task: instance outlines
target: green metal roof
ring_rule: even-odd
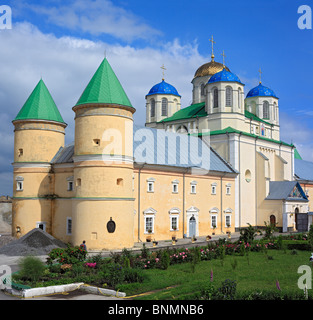
[[[187,119],[191,118],[207,116],[207,114],[205,110],[205,104],[203,101],[202,103],[194,104],[182,109],[178,111],[170,117],[164,119],[158,122],[166,122],[178,120]]]
[[[303,160],[301,156],[297,150],[298,149],[294,149],[294,158],[297,159]]]
[[[115,104],[122,105],[132,107],[131,103],[119,81],[111,67],[106,58],[102,62],[95,73],[76,104],[76,106],[84,104],[95,103]]]
[[[193,135],[203,136],[206,135],[215,135],[231,133],[235,133],[256,138],[263,140],[269,141],[275,143],[284,145],[292,147],[294,146],[293,144],[289,144],[282,141],[280,141],[253,134],[252,134],[235,129],[231,127],[226,127],[228,128],[224,128],[224,129],[207,132],[201,133],[202,132],[198,133],[190,134]]]
[[[254,114],[250,112],[247,110],[245,110],[245,117],[250,119],[251,118],[253,120],[265,123],[266,124],[270,125],[272,124],[258,117]]]
[[[64,123],[64,121],[54,101],[43,80],[41,79],[38,83],[33,91],[23,106],[14,120],[24,120],[29,119],[54,121]]]

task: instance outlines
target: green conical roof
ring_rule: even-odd
[[[119,81],[111,67],[106,58],[104,59],[93,76],[86,88],[79,99],[76,105],[80,105],[90,103],[96,103],[115,104],[132,107],[131,103]]]
[[[45,84],[42,79],[41,79],[31,94],[18,114],[14,120],[24,120],[28,119],[43,120],[47,120],[59,122],[64,123],[63,119],[54,101]]]

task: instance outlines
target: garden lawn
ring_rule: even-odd
[[[297,273],[299,265],[307,265],[311,266],[309,259],[311,252],[305,251],[300,251],[282,250],[268,250],[267,254],[260,252],[250,252],[248,256],[230,255],[226,255],[224,260],[216,259],[208,261],[200,261],[196,266],[193,273],[191,262],[172,265],[166,270],[154,269],[144,270],[144,273],[147,277],[143,283],[136,283],[119,285],[118,289],[124,292],[133,299],[154,300],[181,299],[194,299],[201,289],[210,283],[211,269],[213,272],[213,284],[217,289],[225,279],[237,280],[237,293],[247,291],[252,292],[266,290],[278,290],[276,286],[277,279],[282,291],[294,291],[301,292],[296,283],[301,275]]]

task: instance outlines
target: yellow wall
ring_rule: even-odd
[[[66,125],[64,124],[45,121],[32,121],[22,120],[20,121],[14,121],[15,130],[14,141],[14,162],[50,162],[61,146],[64,146],[64,130]],[[19,155],[19,150],[23,148],[23,155]]]
[[[234,232],[234,210],[235,204],[234,193],[234,179],[230,178],[224,178],[222,182],[222,201],[221,198],[221,182],[219,177],[199,176],[185,175],[185,189],[184,186],[184,178],[182,173],[168,173],[163,171],[149,170],[141,170],[140,175],[140,206],[138,206],[139,171],[135,169],[135,181],[134,185],[135,197],[135,208],[136,212],[134,226],[136,242],[138,240],[138,225],[140,230],[139,237],[140,241],[146,241],[146,237],[157,240],[167,240],[174,236],[181,238],[187,233],[187,210],[194,206],[199,210],[197,219],[198,225],[198,236],[205,236],[213,233],[220,234],[230,231]],[[148,210],[150,208],[155,209],[155,229],[152,234],[144,233],[144,211]],[[170,231],[170,211],[175,208],[179,209],[179,226],[177,231]],[[231,228],[226,228],[224,218],[221,226],[221,215],[225,216],[224,210],[230,208],[232,211]],[[217,228],[214,230],[211,228],[210,211],[214,208],[218,208]],[[154,178],[154,192],[147,192],[147,179]],[[178,193],[172,193],[172,185],[175,180],[179,181],[178,188]],[[197,181],[196,194],[191,194],[191,181]],[[216,195],[211,194],[212,183],[217,183],[216,190]],[[226,184],[231,184],[231,194],[226,196]],[[223,202],[221,208],[221,201]]]

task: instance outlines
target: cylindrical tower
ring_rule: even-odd
[[[14,128],[14,146],[13,181],[12,226],[12,234],[15,236],[22,236],[34,228],[38,227],[50,233],[52,229],[52,200],[54,196],[54,191],[53,182],[54,178],[51,172],[51,161],[60,148],[64,146],[65,129],[66,125],[63,120],[43,80],[40,80],[13,122]]]
[[[78,245],[85,239],[88,249],[114,249],[128,247],[132,247],[134,243],[134,203],[132,182],[133,178],[133,115],[135,111],[111,67],[106,59],[104,59],[73,109],[75,113],[74,177],[75,189],[75,195],[72,206],[72,241],[74,245]]]

